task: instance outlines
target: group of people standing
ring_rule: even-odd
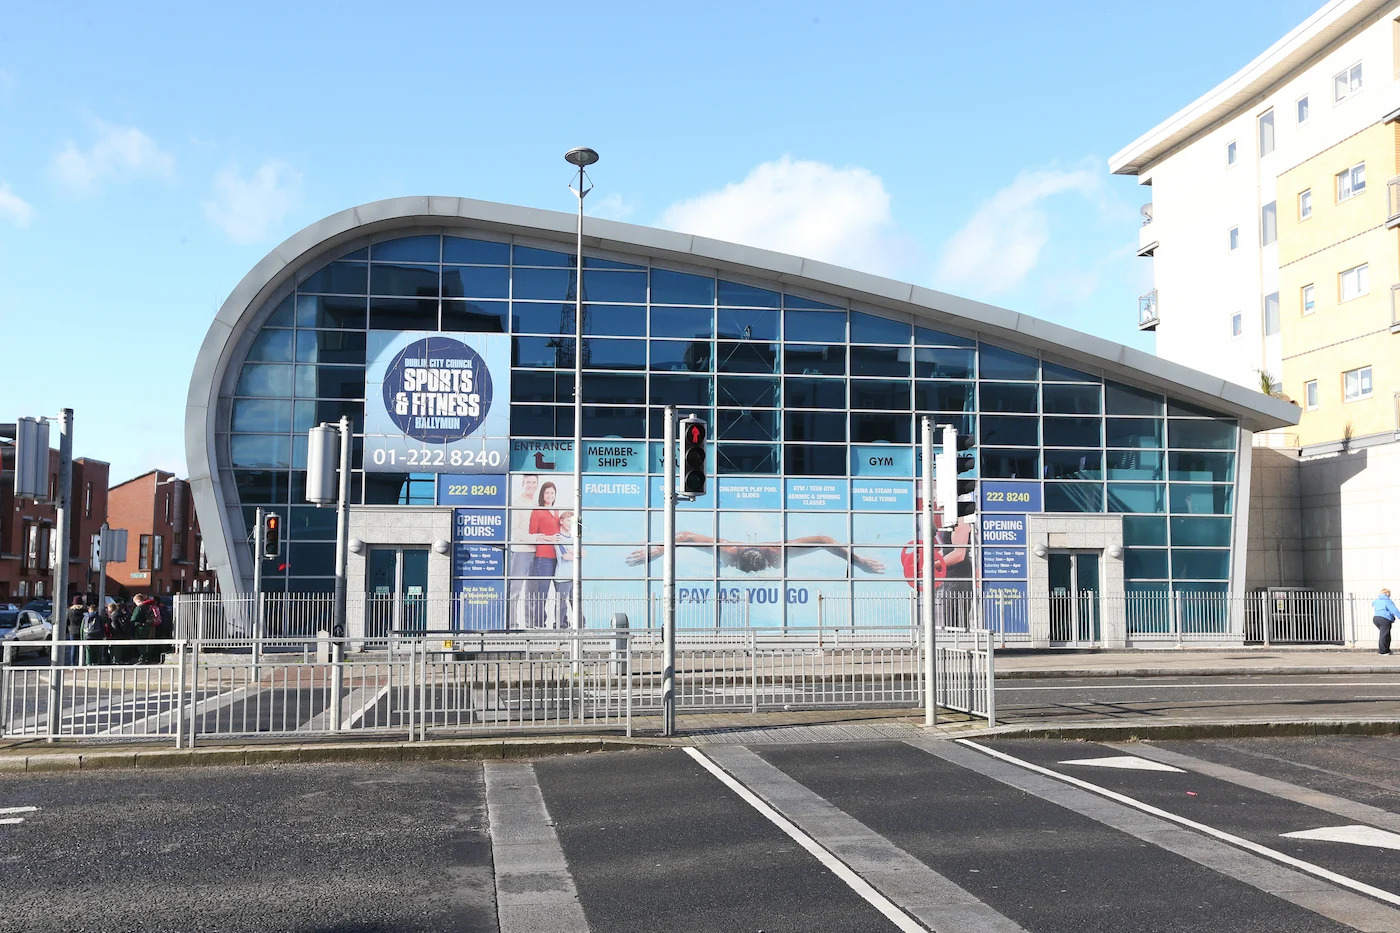
[[[520,492],[513,504],[511,524],[510,604],[513,608],[518,598],[523,598],[523,606],[516,618],[516,627],[543,628],[548,624],[548,604],[554,602],[554,625],[558,628],[574,628],[573,565],[577,550],[571,543],[575,536],[575,514],[573,510],[555,508],[559,494],[556,484],[548,481],[541,483],[538,474],[527,474],[522,479]]]
[[[65,618],[68,642],[73,642],[65,650],[64,663],[68,665],[158,664],[163,662],[168,646],[156,644],[123,644],[130,641],[142,641],[174,638],[173,621],[157,599],[145,594],[137,594],[129,604],[116,598],[100,609],[97,599],[92,596],[76,596]]]

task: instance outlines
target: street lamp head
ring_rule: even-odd
[[[589,166],[599,161],[599,156],[597,152],[590,148],[582,147],[578,147],[568,151],[565,155],[565,159],[570,163],[581,168]]]

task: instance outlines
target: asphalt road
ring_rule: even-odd
[[[1394,674],[1330,675],[1304,674],[1215,674],[1205,677],[1151,677],[1019,678],[997,682],[998,717],[1005,722],[1053,722],[1116,719],[1284,720],[1305,719],[1400,719],[1400,670]]]
[[[1400,923],[1400,739],[1396,738],[1331,738],[1110,744],[1029,740],[869,742],[661,749],[549,758],[530,763],[274,766],[0,776],[0,931],[505,931],[865,931],[934,929],[971,933],[1113,933],[1398,931]]]

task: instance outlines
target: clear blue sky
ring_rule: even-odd
[[[638,223],[669,225],[825,259],[982,299],[1149,349],[1135,329],[1136,297],[1150,286],[1150,261],[1134,257],[1143,188],[1107,174],[1107,157],[1250,60],[1316,8],[1318,0],[1179,1],[1143,11],[1120,3],[919,3],[817,2],[320,4],[10,4],[0,28],[0,421],[75,407],[77,453],[111,461],[115,482],[152,467],[184,470],[183,409],[193,357],[219,304],[244,274],[282,239],[318,218],[365,201],[410,194],[458,195],[566,211],[574,208],[563,151],[578,144],[600,150],[589,212]]]

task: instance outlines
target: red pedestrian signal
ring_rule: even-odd
[[[704,496],[706,490],[707,476],[706,423],[692,416],[682,422],[682,455],[681,459],[682,481],[681,494],[692,497]]]

